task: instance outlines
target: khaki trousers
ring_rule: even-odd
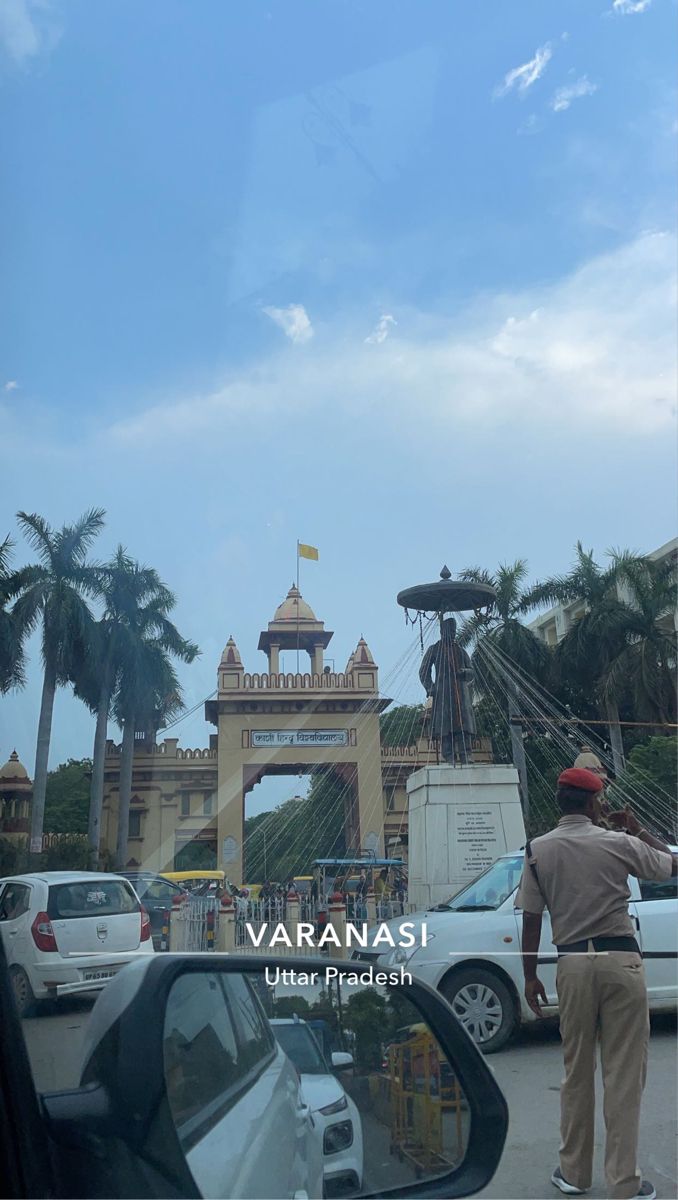
[[[639,954],[626,952],[591,953],[560,956],[557,969],[557,983],[565,1072],[561,1088],[561,1131],[560,1168],[565,1180],[580,1188],[591,1187],[593,1162],[596,1044],[599,1040],[604,1092],[604,1116],[606,1129],[605,1170],[609,1200],[626,1200],[636,1195],[643,1180],[636,1164],[641,1099],[646,1076],[649,1029],[648,1004],[644,968]]]

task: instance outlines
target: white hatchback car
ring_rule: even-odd
[[[150,921],[131,884],[119,875],[90,872],[45,871],[0,879],[0,929],[18,1007],[22,1016],[31,1015],[40,999],[99,990],[135,955],[153,953]]]
[[[506,1044],[521,1022],[537,1020],[525,1003],[521,951],[522,913],[513,906],[523,867],[523,851],[502,856],[462,891],[426,912],[408,915],[417,943],[414,950],[356,949],[351,956],[383,968],[406,964],[407,971],[440,991],[484,1053],[492,1053]],[[664,882],[628,879],[630,895],[629,909],[644,958],[650,1010],[654,1012],[675,1010],[678,1004],[678,880],[676,876]],[[557,954],[551,939],[550,918],[544,912],[540,947],[539,974],[550,1002],[544,1014],[557,1016],[556,972]],[[427,946],[421,947],[421,926],[426,924]],[[389,924],[397,941],[399,919]]]
[[[363,1143],[362,1122],[356,1105],[331,1070],[322,1053],[311,1027],[302,1018],[274,1019],[270,1022],[277,1040],[284,1051],[299,1072],[304,1099],[309,1106],[322,1144],[324,1188],[324,1197],[346,1196],[359,1192],[363,1182]],[[334,1069],[352,1066],[352,1056],[336,1051],[331,1057]]]

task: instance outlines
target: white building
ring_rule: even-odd
[[[548,645],[554,646],[562,640],[576,619],[585,613],[585,603],[581,600],[575,600],[566,605],[558,605],[549,609],[529,623],[529,627]],[[652,560],[661,562],[671,559],[678,564],[678,536],[647,555]],[[678,612],[666,616],[669,626],[678,629]],[[619,586],[619,597],[623,598],[623,586]]]

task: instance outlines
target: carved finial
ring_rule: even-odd
[[[446,565],[444,565],[440,573],[440,578],[444,580],[449,580],[451,577],[451,573]]]

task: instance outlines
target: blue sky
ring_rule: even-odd
[[[385,676],[408,645],[395,591],[449,568],[528,557],[533,578],[567,567],[577,537],[602,553],[612,545],[651,550],[675,533],[675,177],[675,0],[486,0],[482,3],[327,0],[258,3],[3,0],[0,16],[1,140],[5,179],[0,206],[4,282],[0,328],[0,407],[4,449],[0,533],[11,532],[16,509],[39,510],[57,525],[96,503],[108,510],[101,557],[119,542],[157,568],[179,596],[177,623],[203,647],[202,659],[183,674],[189,705],[211,692],[222,644],[233,632],[247,665],[257,666],[257,635],[290,584],[297,536],[320,547],[320,563],[306,566],[302,590],[330,629],[341,666],[364,633]],[[0,701],[0,759],[14,747],[32,767],[40,672],[36,661],[25,693]],[[90,718],[65,694],[56,709],[52,760],[90,752]],[[199,713],[180,726],[184,743],[203,744],[209,731]]]

